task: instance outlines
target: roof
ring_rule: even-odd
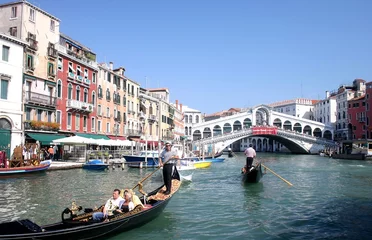
[[[361,95],[363,96],[356,97],[352,99],[348,100],[351,101],[357,101],[365,98],[365,95]]]
[[[64,33],[60,33],[60,37],[64,38],[69,41],[70,41],[75,44],[80,46],[84,49],[82,50],[87,50],[92,53],[95,54],[92,50],[79,42],[71,38],[65,34]]]
[[[156,92],[165,91],[169,92],[169,89],[167,88],[153,88],[149,89],[146,89],[151,92]]]
[[[201,111],[190,108],[187,106],[182,106],[182,111],[185,112],[196,112],[201,113]]]
[[[17,43],[17,44],[25,46],[30,44],[24,41],[9,35],[5,33],[0,33],[0,38],[7,40],[11,42]]]
[[[15,1],[2,4],[0,4],[0,8],[3,7],[19,4],[25,4],[35,9],[40,12],[57,21],[60,22],[60,19],[59,19],[53,15],[32,4],[28,2],[25,0],[18,0],[20,1]]]

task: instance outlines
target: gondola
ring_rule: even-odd
[[[258,163],[257,165],[252,167],[252,168],[247,171],[246,172],[242,171],[242,181],[245,183],[258,183],[262,177],[263,175],[261,164],[262,163]]]
[[[80,214],[75,214],[75,211],[82,210],[82,207],[75,207],[67,208],[61,213],[62,221],[57,223],[41,226],[38,225],[28,219],[0,223],[0,239],[45,239],[62,240],[95,239],[99,238],[104,239],[112,235],[139,227],[159,216],[179,188],[181,183],[178,171],[174,171],[172,183],[172,190],[170,195],[164,195],[161,190],[166,190],[164,185],[147,194],[147,196],[139,198],[142,204],[137,204],[132,211],[126,213],[122,213],[111,216],[106,220],[102,222],[97,222],[92,220],[93,213],[101,210],[103,206],[95,210],[89,209],[84,209],[84,212]]]

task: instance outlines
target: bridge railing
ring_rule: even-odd
[[[237,138],[248,135],[250,136],[246,136],[249,137],[253,137],[256,135],[250,135],[249,134],[253,133],[252,127],[250,128],[243,128],[243,129],[239,131],[235,131],[221,135],[208,137],[209,138],[204,138],[193,141],[193,144],[208,144],[215,143],[223,141],[230,139]],[[279,128],[277,130],[277,135],[286,137],[293,138],[303,141],[316,143],[324,145],[335,145],[334,141],[323,138],[317,137],[310,135],[305,134],[290,130],[286,130]]]

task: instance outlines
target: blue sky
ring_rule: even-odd
[[[165,87],[169,88],[172,102],[177,99],[184,104],[208,114],[232,107],[247,107],[300,97],[323,100],[326,90],[335,90],[342,84],[350,84],[356,77],[371,81],[372,55],[372,36],[371,32],[372,16],[372,1],[366,0],[236,0],[229,1],[211,0],[156,0],[109,0],[105,1],[71,0],[58,1],[38,0],[31,2],[62,20],[59,30],[87,46],[97,53],[99,62],[113,61],[115,67],[122,66],[126,67],[126,75],[148,88]]]

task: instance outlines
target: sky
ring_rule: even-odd
[[[169,88],[172,103],[177,99],[180,103],[208,114],[234,107],[253,107],[257,105],[298,98],[325,99],[325,91],[333,91],[343,84],[350,84],[358,77],[372,82],[372,13],[372,1],[366,0],[226,0],[136,0],[109,0],[105,1],[77,0],[52,1],[48,0],[31,0],[32,3],[60,19],[60,31],[90,48],[97,54],[98,62],[114,62],[114,68],[122,66],[126,69],[125,75],[141,84],[144,88]],[[11,0],[0,0],[3,4]]]

